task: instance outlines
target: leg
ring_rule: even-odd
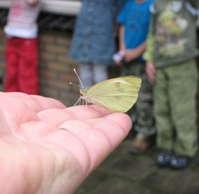
[[[143,63],[130,63],[123,67],[122,74],[125,75],[134,75],[142,78],[142,84],[137,102],[135,108],[134,106],[130,112],[129,112],[134,120],[134,129],[139,133],[146,137],[155,133],[154,120],[153,107],[153,103],[152,86],[148,81],[145,72],[145,64]]]
[[[176,139],[174,147],[174,151],[179,155],[192,156],[196,153],[197,147],[197,137],[196,114],[196,103],[197,81],[197,72],[195,60],[184,63],[186,64],[181,64],[175,67],[171,67],[170,72],[171,78],[172,78],[170,86],[170,95],[172,111],[172,118],[174,122],[176,131]]]
[[[142,84],[138,100],[136,104],[136,124],[135,129],[138,133],[139,134],[145,137],[148,137],[155,134],[156,130],[155,127],[155,123],[153,107],[153,99],[152,86],[148,81],[148,80],[144,70],[141,74],[142,80]]]
[[[20,52],[20,56],[19,75],[19,81],[20,91],[23,92],[30,94],[37,94],[39,93],[39,89],[38,70],[38,59],[39,61],[38,52],[38,43],[37,39],[23,39],[21,40],[22,48]]]
[[[156,79],[156,84],[154,88],[154,109],[156,122],[157,134],[157,140],[156,138],[158,148],[166,150],[171,151],[173,147],[173,128],[172,121],[170,115],[171,108],[168,99],[169,101],[168,94],[168,86],[167,75],[165,71],[166,70],[157,70]]]
[[[5,56],[6,60],[5,80],[4,87],[6,92],[14,92],[19,91],[18,84],[18,75],[17,77],[18,71],[18,58],[19,60],[18,51],[18,47],[17,40],[13,38],[8,38],[6,48],[6,52]]]
[[[93,65],[93,71],[94,79],[94,83],[98,83],[99,82],[107,79],[108,78],[107,73],[107,66],[103,65]]]
[[[155,129],[155,122],[153,110],[153,103],[152,86],[148,81],[145,72],[145,64],[143,63],[134,63],[130,64],[127,64],[123,69],[122,75],[134,75],[138,76],[142,78],[142,85],[140,90],[139,97],[137,101],[136,106],[132,108],[129,113],[134,121],[134,128],[137,133],[135,138],[133,140],[133,149],[136,151],[145,151],[149,146],[151,142],[150,137],[155,134],[156,130]]]
[[[139,64],[132,62],[125,64],[124,65],[122,69],[122,73],[121,71],[122,76],[134,75],[140,77],[141,77],[142,67],[143,69],[142,64]],[[128,112],[134,122],[134,128],[138,128],[137,125],[137,102],[136,105]],[[140,95],[138,98],[138,102],[140,97]]]
[[[90,87],[93,83],[93,69],[91,64],[83,64],[79,65],[80,78],[85,87]]]

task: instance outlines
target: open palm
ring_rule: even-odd
[[[112,113],[101,107],[93,105],[87,106],[76,106],[67,108],[60,102],[56,100],[39,96],[28,95],[21,93],[2,93],[0,95],[0,162],[1,168],[0,181],[1,193],[8,194],[68,194],[73,193],[76,189],[92,170],[96,168],[119,144],[127,135],[131,126],[131,122],[128,116],[122,113]]]

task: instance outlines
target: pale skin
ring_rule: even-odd
[[[141,45],[134,49],[128,50],[126,50],[125,55],[125,61],[129,62],[137,58],[143,54],[146,48],[146,42],[142,43]]]
[[[153,84],[155,83],[156,75],[156,70],[155,66],[153,62],[147,62],[146,65],[145,72],[146,70],[147,77],[150,83]]]
[[[6,93],[0,92],[0,163],[1,167],[0,180],[0,184],[1,192],[5,194],[70,194],[74,192],[82,182],[121,142],[127,135],[131,127],[131,120],[125,113],[111,113],[104,108],[95,105],[83,106],[76,106],[67,108],[60,102],[56,100],[39,96],[33,96],[20,93]]]

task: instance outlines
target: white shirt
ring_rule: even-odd
[[[38,33],[37,18],[38,17],[41,5],[41,4],[40,0],[39,2],[36,6],[35,4],[34,6],[27,3],[26,0],[12,0],[11,5],[9,12],[7,24],[4,29],[7,36],[13,36],[23,38],[36,38]]]

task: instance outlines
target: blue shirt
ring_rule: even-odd
[[[124,26],[124,38],[125,48],[128,49],[133,49],[145,42],[149,29],[151,13],[150,11],[150,7],[154,1],[155,0],[146,0],[142,3],[135,2],[137,1],[135,0],[129,0],[125,5],[121,11],[117,19],[118,23]]]

